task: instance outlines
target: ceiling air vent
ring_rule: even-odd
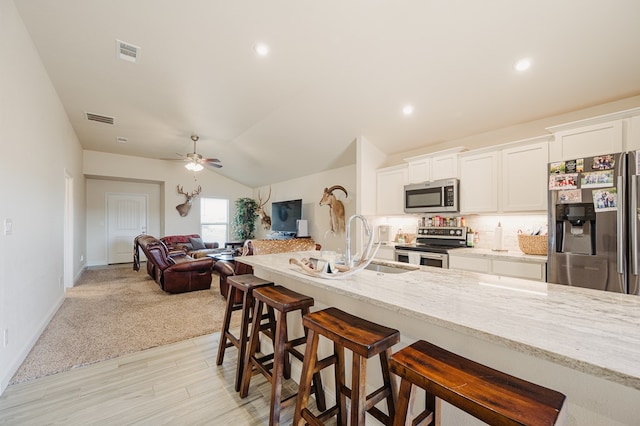
[[[117,142],[120,143],[125,143],[125,145],[128,141],[128,139],[124,137],[121,137],[117,136],[116,139]]]
[[[139,59],[140,53],[141,48],[132,44],[120,40],[116,40],[116,49],[118,58],[130,62],[137,63]]]
[[[92,113],[86,112],[86,116],[89,121],[94,121],[112,125],[114,124],[115,118],[113,117],[106,116]]]

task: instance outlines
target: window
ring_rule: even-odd
[[[229,200],[225,199],[201,198],[201,234],[203,241],[210,242],[218,242],[222,248],[227,241],[228,232]]]

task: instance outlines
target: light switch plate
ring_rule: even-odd
[[[4,235],[11,235],[12,233],[13,224],[12,219],[8,218],[5,218],[4,221]]]

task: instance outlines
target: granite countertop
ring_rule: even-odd
[[[490,249],[476,248],[459,248],[450,252],[449,255],[453,254],[457,256],[478,257],[483,258],[506,259],[521,261],[540,263],[544,263],[547,262],[547,255],[532,255],[526,254],[518,250],[502,251],[495,251]]]
[[[381,274],[366,269],[344,279],[328,279],[313,277],[302,273],[299,267],[289,264],[289,258],[318,257],[318,252],[306,252],[239,257],[235,260],[275,273],[285,274],[307,284],[406,315],[413,318],[474,336],[515,350],[634,388],[640,388],[640,297],[571,287],[540,282],[461,271],[426,267],[400,274]],[[375,262],[380,263],[395,264],[395,262]]]

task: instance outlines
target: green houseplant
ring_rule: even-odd
[[[255,200],[251,198],[240,198],[235,201],[236,212],[232,224],[235,234],[238,239],[243,241],[247,239],[253,238],[255,229],[255,224],[257,213],[259,206]]]

